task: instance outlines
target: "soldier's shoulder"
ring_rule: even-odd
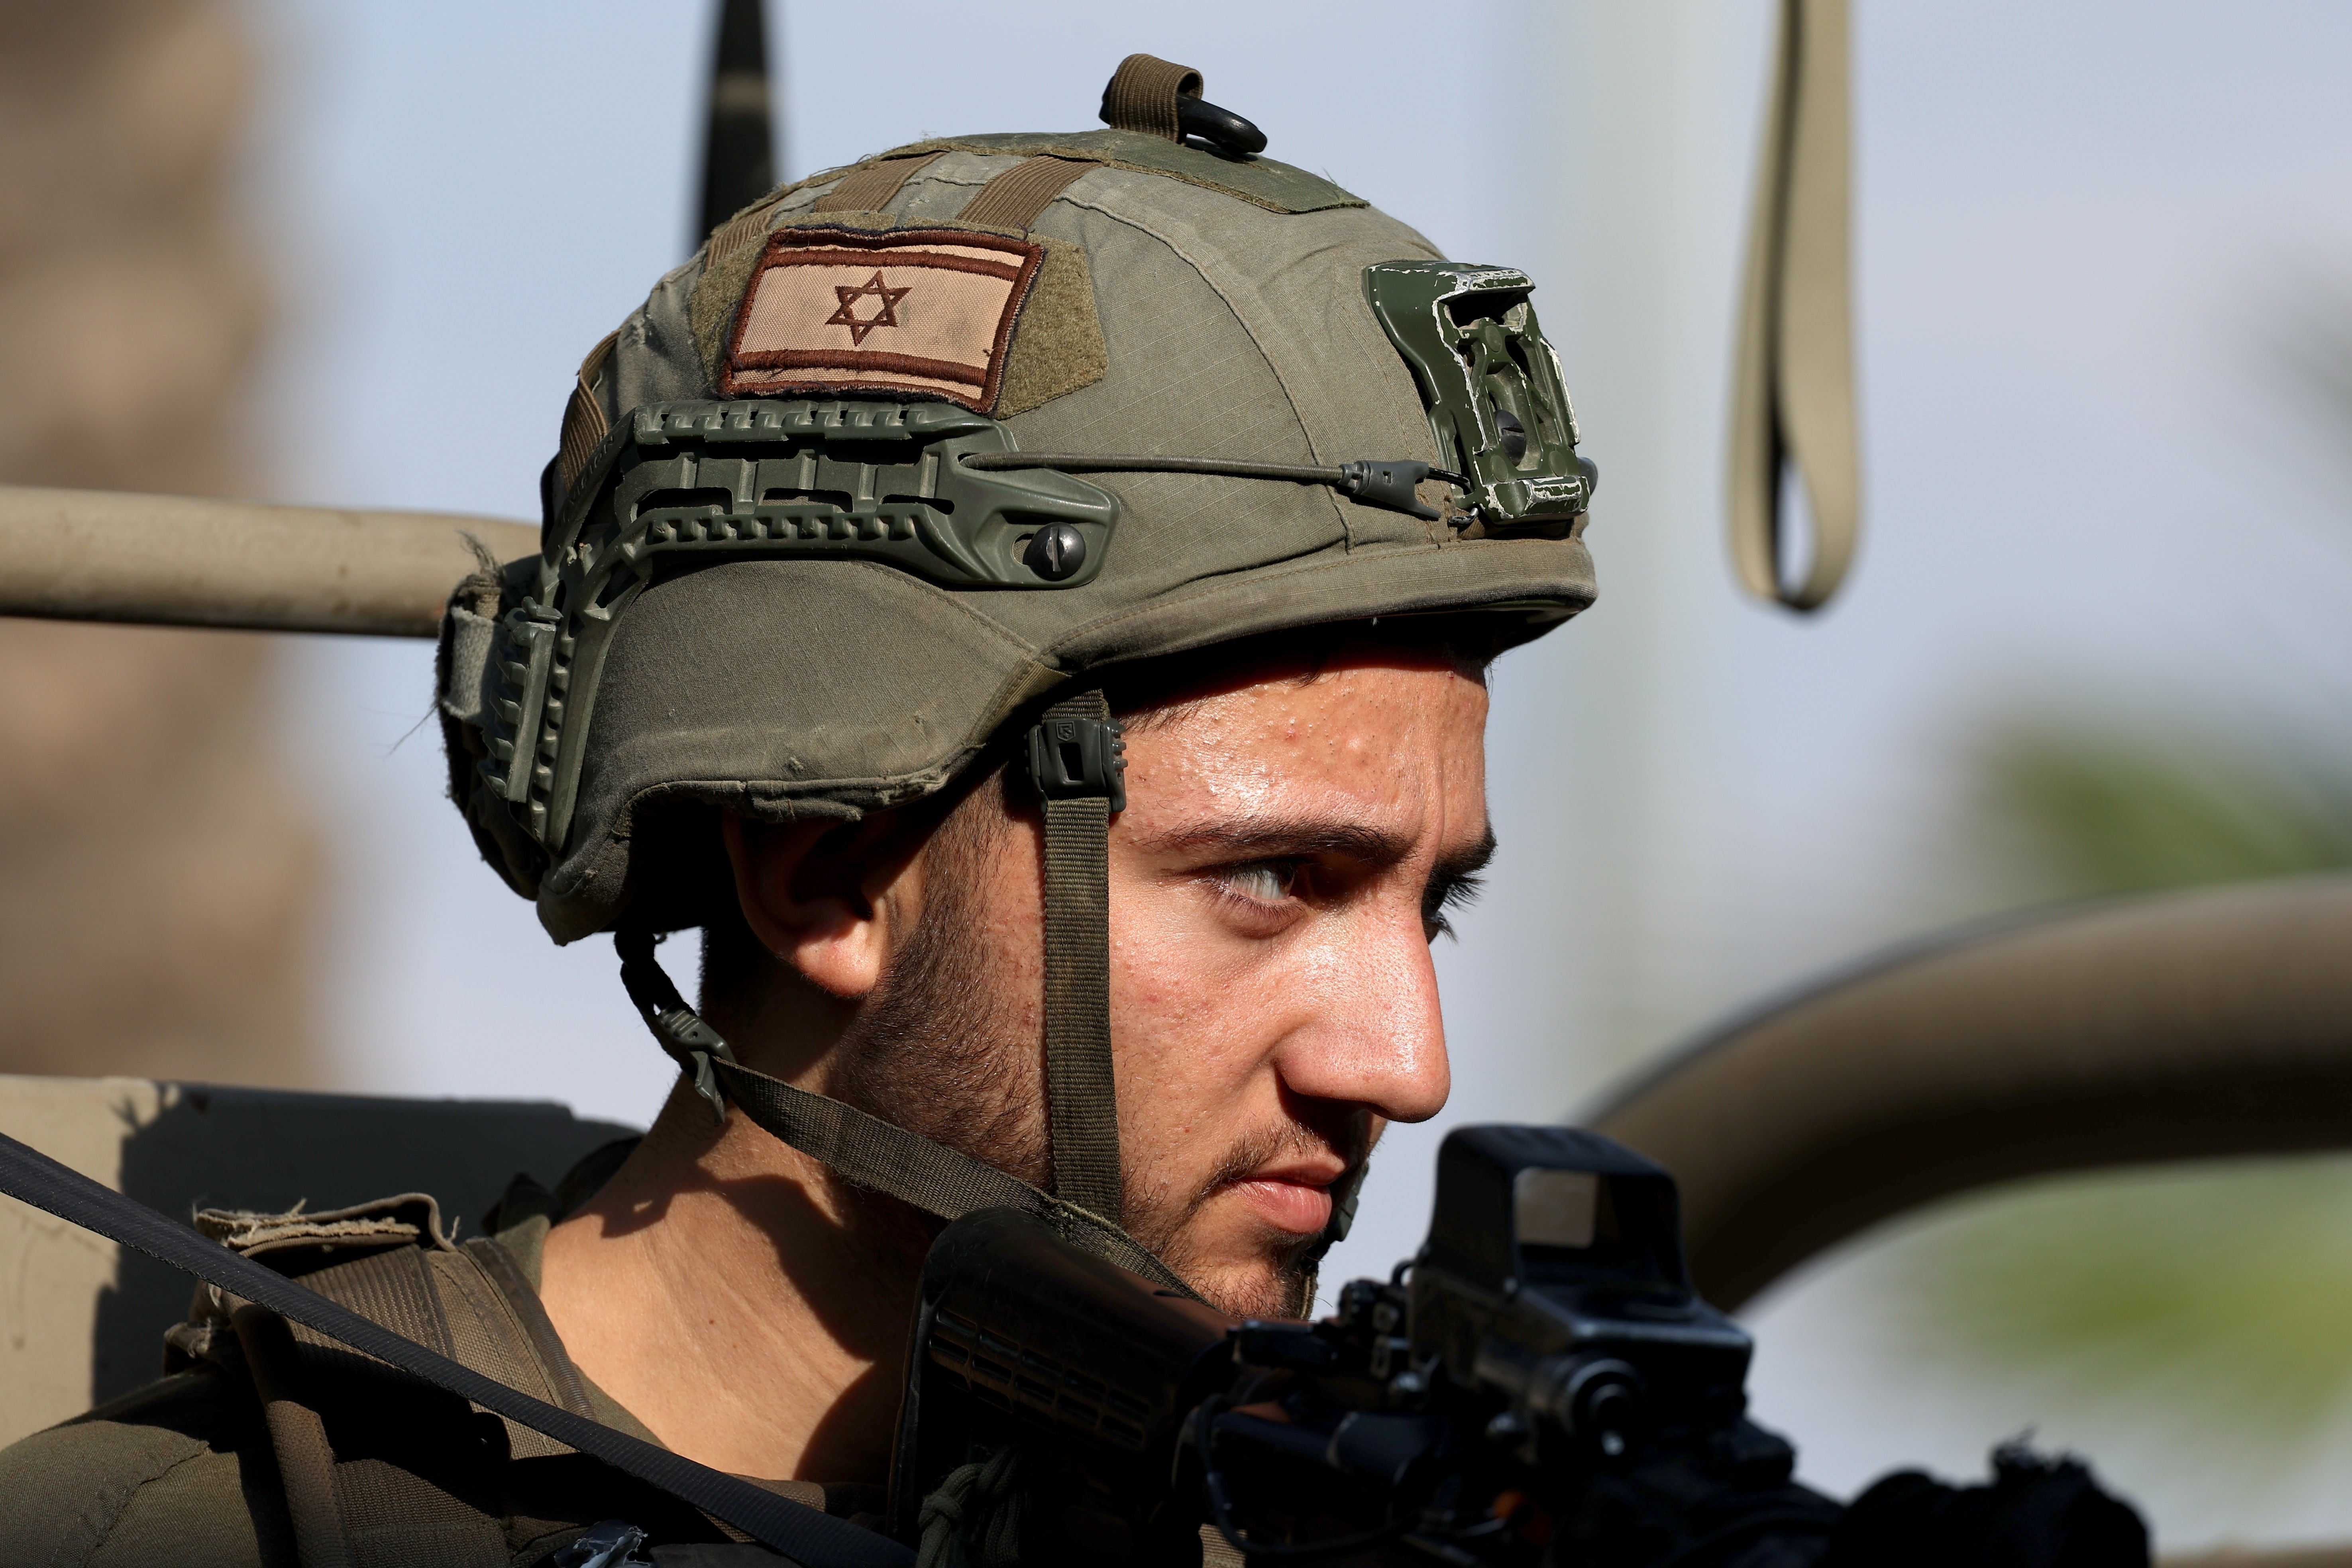
[[[52,1564],[73,1568],[142,1568],[151,1563],[189,1568],[290,1568],[295,1557],[260,1410],[248,1381],[208,1363],[166,1377],[69,1421],[22,1439],[0,1454],[0,1562]]]

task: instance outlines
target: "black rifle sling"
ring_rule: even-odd
[[[174,1267],[656,1487],[811,1568],[911,1568],[915,1555],[895,1541],[530,1396],[402,1336],[5,1136],[0,1134],[0,1192]]]

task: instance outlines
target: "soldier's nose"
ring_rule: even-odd
[[[1416,910],[1410,921],[1387,922],[1370,946],[1356,945],[1318,988],[1314,1020],[1286,1044],[1279,1067],[1291,1091],[1312,1098],[1362,1105],[1389,1121],[1413,1122],[1427,1120],[1442,1109],[1450,1092],[1450,1072],[1433,964]]]

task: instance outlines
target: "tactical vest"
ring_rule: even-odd
[[[189,1320],[167,1333],[166,1373],[208,1363],[249,1381],[261,1404],[301,1568],[499,1568],[546,1562],[589,1525],[608,1518],[626,1519],[663,1542],[712,1542],[711,1561],[737,1559],[730,1534],[686,1505],[557,1442],[206,1285],[197,1289]],[[273,1215],[203,1211],[196,1224],[217,1240],[401,1334],[538,1398],[590,1419],[614,1425],[618,1408],[597,1397],[569,1357],[514,1253],[488,1235],[452,1243],[431,1197],[413,1193],[337,1211]],[[763,1483],[822,1509],[827,1491],[810,1483]],[[544,1194],[520,1182],[502,1207]],[[693,1560],[664,1551],[664,1563]]]

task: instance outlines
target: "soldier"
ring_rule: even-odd
[[[1202,101],[1196,73],[1135,55],[1105,91],[1107,132],[928,141],[772,193],[727,223],[584,363],[545,476],[540,554],[478,571],[449,599],[437,670],[453,794],[486,858],[560,942],[611,932],[630,996],[682,1077],[648,1134],[593,1154],[551,1190],[519,1176],[476,1237],[457,1240],[420,1193],[325,1213],[199,1213],[233,1260],[154,1218],[145,1246],[305,1321],[206,1286],[168,1335],[164,1380],[0,1454],[0,1559],[58,1563],[556,1564],[744,1563],[729,1521],[822,1568],[884,1568],[908,1554],[876,1533],[924,1253],[944,1221],[1008,1205],[1171,1293],[1254,1315],[1303,1312],[1384,1124],[1435,1114],[1448,1078],[1428,946],[1494,849],[1482,800],[1486,667],[1591,603],[1582,530],[1593,480],[1524,273],[1458,264],[1331,184],[1267,160],[1249,122]],[[2006,1449],[1984,1489],[1893,1475],[1846,1510],[1787,1481],[1787,1446],[1748,1426],[1711,1429],[1698,1467],[1626,1482],[1694,1533],[1675,1562],[2145,1563],[2145,1529],[2080,1466]],[[1018,1555],[1011,1451],[891,1500],[929,1565]],[[1591,1492],[1551,1555],[1649,1561],[1664,1551],[1625,1490]],[[9,1191],[104,1229],[103,1219],[20,1148]],[[684,929],[702,931],[701,1006],[687,1005],[654,951]]]
[[[445,622],[438,672],[454,795],[488,860],[560,942],[614,933],[631,995],[683,1073],[650,1131],[545,1189],[520,1178],[479,1237],[453,1241],[424,1195],[311,1215],[206,1215],[212,1233],[407,1334],[530,1393],[845,1516],[873,1513],[885,1474],[919,1266],[941,1217],[1009,1201],[1111,1258],[1238,1313],[1301,1313],[1384,1123],[1436,1114],[1449,1085],[1429,943],[1494,848],[1483,801],[1484,669],[1496,654],[1559,626],[1594,596],[1582,531],[1592,479],[1523,273],[1463,265],[1333,184],[1265,158],[1248,122],[1202,103],[1196,74],[1138,55],[1110,82],[1101,132],[929,141],[784,187],[730,221],[585,360],[544,479],[543,552],[461,584]],[[171,1376],[0,1456],[5,1561],[65,1563],[537,1563],[610,1516],[676,1542],[724,1539],[703,1516],[554,1444],[207,1289],[170,1340]],[[672,988],[654,944],[701,931],[700,1011]]]

